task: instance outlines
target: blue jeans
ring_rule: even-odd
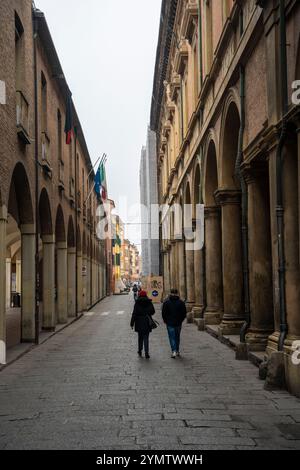
[[[180,338],[182,327],[175,327],[167,326],[168,333],[169,337],[170,344],[171,346],[172,352],[179,352],[180,350]]]

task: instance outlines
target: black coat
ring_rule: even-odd
[[[162,310],[162,316],[164,321],[167,325],[173,327],[180,327],[186,318],[187,316],[187,312],[185,303],[177,296],[171,296],[164,302]]]
[[[155,310],[152,301],[148,298],[144,297],[140,297],[136,301],[131,321],[131,327],[135,327],[135,331],[139,333],[146,334],[150,333],[151,329],[149,323],[149,316],[153,316],[155,314]]]

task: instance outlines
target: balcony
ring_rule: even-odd
[[[45,172],[50,176],[52,175],[52,169],[50,163],[51,159],[50,152],[50,140],[46,132],[42,132],[42,165]]]
[[[16,91],[16,118],[17,132],[18,136],[22,142],[26,145],[32,144],[29,137],[29,105],[25,97],[21,91]]]
[[[58,186],[61,191],[65,190],[65,186],[64,181],[65,181],[64,172],[64,164],[62,160],[59,160],[59,177]]]

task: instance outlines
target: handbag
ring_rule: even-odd
[[[152,317],[148,315],[149,326],[151,330],[152,330],[156,329],[159,325],[159,323],[152,318]]]

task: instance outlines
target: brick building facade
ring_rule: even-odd
[[[174,285],[188,304],[193,319],[202,327],[214,326],[217,335],[241,335],[236,352],[263,352],[268,365],[268,381],[285,383],[291,392],[300,396],[300,368],[293,360],[296,341],[300,341],[299,194],[300,141],[299,136],[299,106],[292,102],[293,82],[300,79],[300,3],[294,0],[236,1],[163,0],[151,114],[151,127],[157,134],[157,142],[160,204],[180,205],[184,216],[187,207],[192,205],[192,230],[197,222],[196,205],[205,205],[205,243],[203,249],[189,250],[180,225],[175,225],[171,209],[162,222],[162,232],[171,234],[161,241],[162,261],[166,292]]]
[[[7,345],[12,346],[21,341],[28,342],[37,341],[41,329],[54,330],[58,323],[66,323],[69,317],[74,317],[94,304],[106,294],[106,260],[104,245],[96,236],[96,214],[98,203],[94,189],[94,173],[84,135],[73,102],[71,106],[76,130],[70,146],[65,144],[64,126],[66,117],[67,99],[70,93],[43,13],[33,7],[31,0],[2,0],[0,6],[0,80],[6,84],[6,104],[0,105],[0,343],[0,362],[4,364]],[[13,320],[15,328],[9,328]]]

